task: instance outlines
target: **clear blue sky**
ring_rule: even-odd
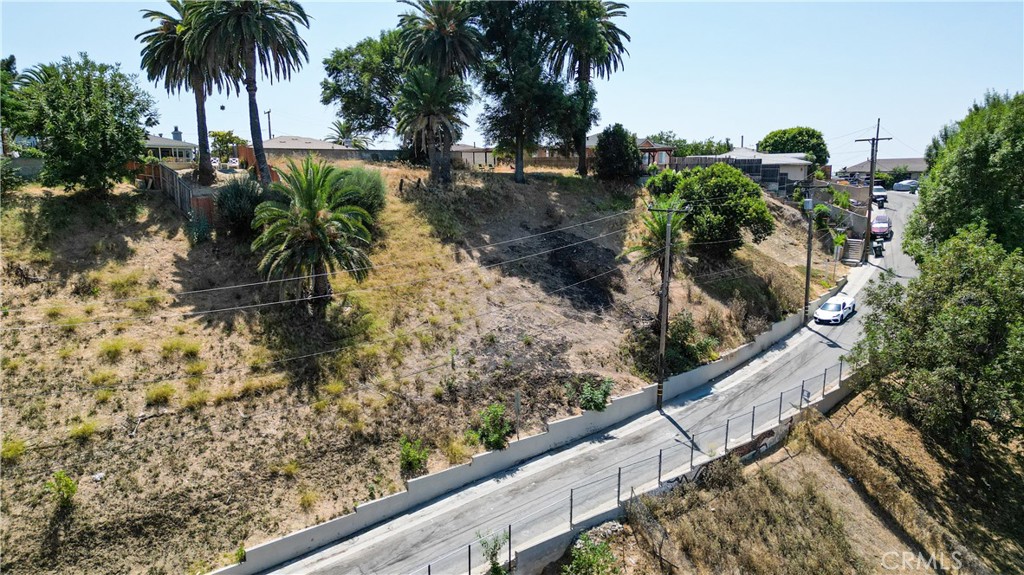
[[[987,90],[1024,92],[1024,2],[998,3],[669,3],[633,2],[621,27],[633,36],[625,70],[598,84],[601,127],[618,121],[641,136],[667,129],[689,139],[729,137],[738,145],[742,135],[749,146],[771,130],[803,124],[824,132],[836,167],[855,163],[867,157],[867,145],[852,143],[880,116],[884,135],[898,138],[881,144],[880,157],[918,156],[942,124],[962,117],[971,103]],[[148,27],[138,10],[167,6],[157,2],[14,2],[2,0],[2,53],[16,55],[19,69],[83,51],[98,61],[120,62],[127,71],[138,71],[139,47],[133,36]],[[261,82],[258,95],[261,111],[270,109],[274,135],[325,136],[335,111],[319,103],[322,60],[335,48],[343,48],[393,25],[405,6],[392,2],[305,2],[313,21],[306,37],[311,61],[289,82]],[[194,103],[191,94],[172,96],[142,80],[157,101],[162,123],[154,131],[168,135],[177,124],[188,140],[195,141]],[[210,129],[230,129],[250,139],[245,99],[215,94],[208,105]],[[479,103],[470,111],[465,142],[484,143],[475,125],[481,108]]]

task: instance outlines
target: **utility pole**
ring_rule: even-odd
[[[809,310],[810,282],[811,277],[812,257],[813,232],[814,216],[814,202],[813,195],[805,195],[803,205],[808,218],[807,244],[806,257],[805,284],[805,299],[803,309],[803,323],[808,322]],[[828,188],[828,184],[817,186],[797,186],[801,191]]]
[[[860,139],[855,140],[855,142],[867,141],[871,142],[871,150],[870,165],[868,205],[864,241],[864,246],[861,259],[862,263],[866,263],[868,259],[868,251],[871,241],[871,228],[872,206],[873,205],[872,194],[877,157],[877,150],[878,142],[882,140],[890,140],[893,138],[879,138],[880,122],[880,117],[876,124],[876,134],[874,138]]]
[[[649,212],[666,212],[666,226],[665,249],[662,272],[662,284],[660,294],[659,314],[660,326],[658,381],[656,397],[657,408],[661,409],[663,405],[664,387],[667,368],[665,359],[669,308],[668,298],[671,273],[672,223],[673,217],[676,213],[684,213],[689,211],[690,207],[678,208],[655,208],[649,205]]]
[[[272,129],[271,124],[271,110],[269,109],[263,113],[267,115],[268,131],[269,136],[268,139],[273,139]]]

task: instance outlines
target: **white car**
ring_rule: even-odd
[[[227,164],[228,168],[235,169],[239,168],[240,162],[239,158],[233,157],[228,159],[228,163]]]
[[[815,323],[841,324],[856,311],[856,303],[853,297],[845,296],[834,296],[826,301],[813,315]]]

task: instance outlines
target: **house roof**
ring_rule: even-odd
[[[473,145],[459,144],[453,144],[451,148],[452,152],[492,152],[494,148],[488,147],[478,147]]]
[[[805,159],[805,154],[801,153],[763,153],[749,148],[741,147],[722,154],[710,156],[695,156],[699,157],[724,158],[749,159],[760,159],[763,165],[790,165],[792,166],[811,165],[811,163]]]
[[[263,141],[264,149],[283,149],[316,150],[351,150],[356,148],[347,147],[318,139],[297,136],[279,136],[272,139]]]
[[[923,172],[927,171],[927,164],[924,158],[880,158],[876,160],[876,170],[882,172],[891,172],[896,166],[906,165],[909,172]],[[845,171],[850,172],[868,173],[870,170],[870,160],[866,160],[857,164],[845,168]]]
[[[165,138],[148,134],[147,133],[145,145],[146,148],[183,148],[192,149],[198,146],[192,143]]]
[[[636,140],[638,148],[642,150],[669,151],[674,150],[673,146],[655,142],[647,138],[637,138]],[[587,135],[586,146],[588,148],[592,148],[596,147],[599,134]]]

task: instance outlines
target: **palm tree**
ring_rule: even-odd
[[[472,99],[466,84],[456,77],[442,77],[422,67],[417,67],[410,71],[399,93],[395,108],[397,122],[396,131],[413,140],[415,146],[418,142],[426,150],[431,168],[431,181],[445,185],[451,182],[450,156],[446,158],[446,149],[449,155],[453,138],[461,135],[461,128],[466,125],[461,118]]]
[[[563,3],[564,28],[551,38],[551,67],[560,76],[564,71],[569,81],[576,80],[579,93],[586,95],[592,91],[591,84],[592,75],[604,79],[624,65],[623,55],[629,53],[623,44],[630,40],[630,36],[616,25],[611,19],[625,16],[628,5],[612,1],[587,0]],[[580,125],[574,135],[574,142],[578,158],[578,174],[585,176],[587,172],[586,143],[586,132],[589,127]]]
[[[134,39],[142,41],[142,67],[151,81],[158,82],[162,79],[168,94],[189,90],[194,94],[196,108],[199,154],[198,182],[203,185],[210,185],[215,179],[215,172],[212,166],[205,103],[215,86],[218,91],[233,86],[238,91],[237,77],[218,69],[214,61],[197,57],[186,50],[190,28],[190,13],[198,5],[184,0],[167,0],[174,13],[170,14],[154,10],[142,10],[144,18],[156,23],[155,27],[136,35]]]
[[[458,135],[458,125],[463,124],[459,118],[468,104],[469,93],[462,81],[481,60],[483,35],[476,25],[476,16],[469,3],[461,1],[431,0],[399,0],[417,10],[401,15],[399,38],[404,50],[406,65],[422,67],[435,77],[430,83],[431,110],[426,116],[433,116],[441,107],[458,114],[443,113],[447,120],[415,122],[431,127],[437,132],[423,135],[424,145],[429,139],[428,154],[431,158],[431,181],[445,185],[451,182],[451,147]],[[446,103],[439,99],[447,95],[456,99]],[[420,88],[428,87],[421,77]],[[399,132],[410,133],[400,128]]]
[[[252,250],[264,252],[258,268],[270,279],[285,277],[303,277],[303,289],[307,288],[311,279],[313,308],[317,317],[324,318],[331,295],[330,275],[344,269],[359,282],[367,276],[370,264],[366,250],[372,240],[368,228],[372,218],[364,209],[346,203],[351,198],[339,181],[345,174],[322,161],[316,163],[310,154],[299,165],[289,158],[287,171],[277,170],[282,180],[272,184],[271,190],[285,197],[288,202],[268,201],[257,206],[252,224],[253,229],[263,229],[251,246]]]
[[[665,250],[666,228],[668,224],[668,213],[664,211],[652,211],[642,219],[644,229],[636,244],[627,249],[624,255],[633,254],[639,254],[638,259],[633,263],[636,267],[642,270],[654,265],[659,275],[663,274]],[[672,222],[672,256],[680,256],[684,251],[685,245],[681,240],[684,218],[680,215],[674,215]],[[678,204],[678,197],[673,201],[657,201],[657,207],[663,209],[671,208]]]
[[[270,184],[270,173],[264,149],[257,99],[257,71],[272,79],[290,79],[291,73],[300,69],[303,62],[309,60],[305,42],[299,34],[298,25],[309,28],[309,18],[300,4],[294,0],[203,0],[196,2],[193,30],[188,47],[196,56],[216,62],[225,69],[241,70],[248,98],[250,126],[254,153],[260,178],[264,185]]]
[[[366,137],[361,134],[356,133],[351,125],[346,120],[338,119],[333,122],[331,126],[331,131],[327,136],[328,141],[338,145],[346,146],[362,150],[367,150],[369,142]]]

